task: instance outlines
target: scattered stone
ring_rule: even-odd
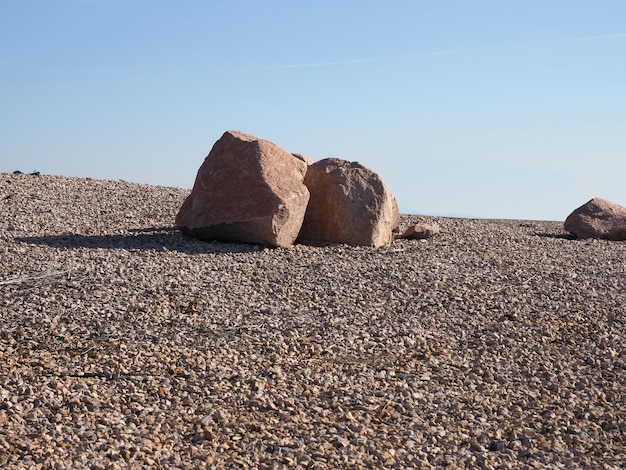
[[[598,198],[594,198],[582,206],[572,212],[567,218],[564,223],[564,229],[581,239],[596,238],[618,241],[626,240],[626,208],[604,199]]]
[[[182,231],[195,237],[212,240],[245,242],[266,245],[272,247],[286,247],[292,245],[300,230],[309,198],[309,192],[303,182],[308,163],[301,157],[295,157],[271,142],[237,131],[227,131],[216,143],[200,168],[191,194],[184,202],[176,218],[176,224]]]
[[[506,446],[504,441],[502,440],[495,440],[490,443],[490,445],[489,450],[493,452],[496,452],[494,451],[500,452],[504,450]]]
[[[378,247],[389,245],[393,239],[393,230],[397,227],[399,220],[399,213],[396,199],[388,189],[378,174],[357,162],[350,162],[335,158],[326,158],[309,166],[304,181],[311,195],[299,238],[306,241],[316,241]]]
[[[440,228],[438,224],[433,223],[429,224],[425,223],[420,223],[408,227],[402,235],[398,236],[398,238],[407,239],[426,239],[431,238],[436,235],[440,233]]]

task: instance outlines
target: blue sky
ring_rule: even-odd
[[[0,2],[0,172],[39,170],[47,174],[113,179],[191,188],[198,168],[216,140],[228,129],[237,129],[273,141],[288,151],[306,154],[315,161],[330,156],[359,161],[379,173],[396,196],[402,212],[429,215],[550,220],[563,220],[574,209],[596,195],[626,206],[626,3],[622,0],[532,0],[504,2],[500,0],[294,1],[48,0],[22,0]]]

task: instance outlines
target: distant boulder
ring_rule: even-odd
[[[599,198],[594,198],[571,213],[564,222],[564,229],[581,239],[594,238],[621,241],[626,240],[626,208],[606,200]]]
[[[327,158],[314,163],[308,167],[304,182],[310,193],[310,198],[299,237],[303,241],[316,241],[378,247],[389,245],[393,240],[393,231],[399,223],[399,212],[396,200],[378,174],[357,162],[351,162],[335,158]]]
[[[309,198],[309,192],[303,181],[308,166],[305,157],[292,155],[271,142],[237,131],[227,131],[215,144],[199,169],[192,192],[184,202],[176,217],[176,224],[183,232],[202,239],[256,243],[272,247],[286,247],[292,245],[300,231]]]

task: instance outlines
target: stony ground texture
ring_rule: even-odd
[[[626,243],[570,239],[558,222],[469,220],[403,216],[402,223],[437,222],[442,233],[429,241],[398,240],[388,249],[336,245],[267,249],[252,245],[203,242],[184,237],[172,225],[187,190],[90,179],[0,174],[0,468],[444,468],[623,468],[626,461]]]

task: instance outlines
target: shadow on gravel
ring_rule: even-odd
[[[229,242],[205,241],[184,235],[176,227],[149,227],[151,228],[133,229],[129,230],[130,234],[94,235],[65,234],[59,235],[28,237],[15,237],[14,241],[22,243],[45,245],[56,248],[89,248],[137,250],[168,251],[174,251],[189,254],[216,253],[244,253],[260,251],[265,247],[260,245]]]
[[[569,233],[551,233],[535,232],[535,236],[537,236],[547,238],[565,239],[570,240],[575,240],[578,238],[574,235]]]

